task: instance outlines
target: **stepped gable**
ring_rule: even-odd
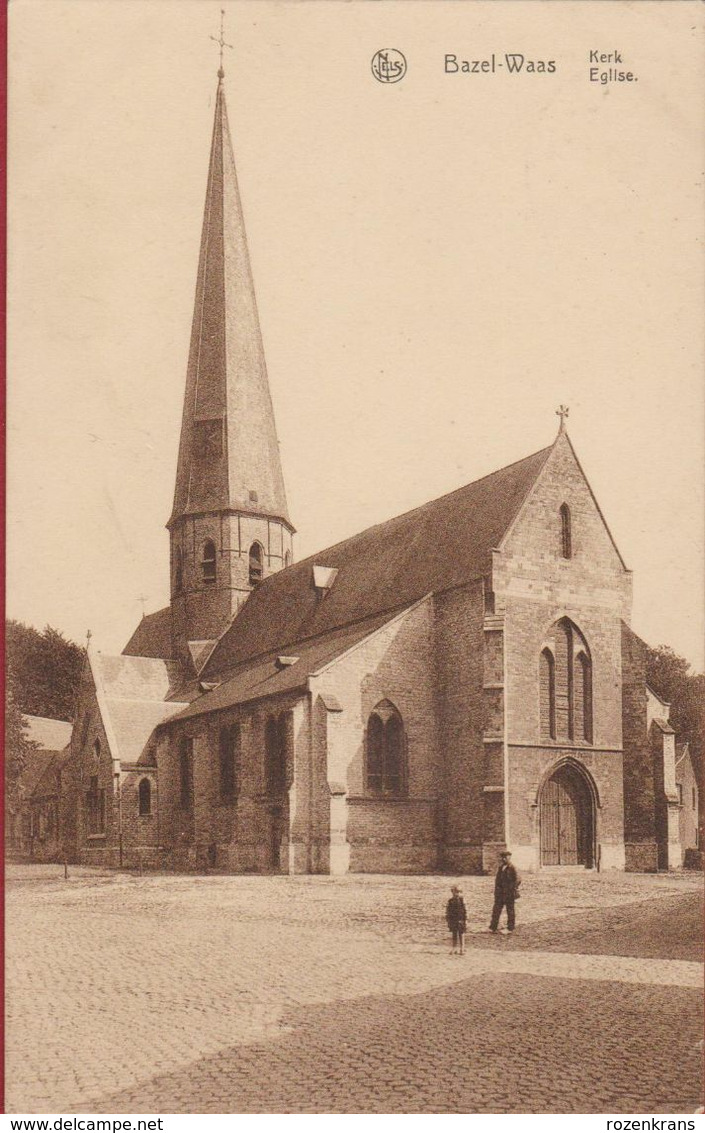
[[[438,592],[484,576],[490,569],[491,551],[498,546],[540,472],[553,446],[549,447],[436,500],[365,531],[266,579],[253,593],[219,641],[201,676],[207,679],[258,656],[378,614],[407,606],[429,592]],[[335,568],[338,572],[329,591],[322,597],[313,580],[313,565]]]

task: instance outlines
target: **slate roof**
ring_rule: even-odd
[[[38,744],[41,750],[53,752],[62,750],[70,741],[72,729],[72,724],[69,722],[23,714],[23,719],[27,722],[24,730],[26,738]]]
[[[204,694],[179,713],[176,719],[180,720],[270,696],[307,688],[307,678],[394,618],[388,615],[379,615],[364,622],[341,628],[296,647],[294,664],[278,668],[276,662],[278,654],[274,653],[242,666],[215,689]]]
[[[91,652],[89,661],[94,678],[97,698],[112,757],[126,763],[135,763],[139,761],[156,726],[186,707],[186,701],[167,700],[182,681],[182,669],[179,663],[167,660],[119,655],[114,656]]]
[[[132,636],[123,650],[123,654],[138,657],[167,659],[172,657],[173,651],[171,625],[171,610],[168,606],[160,610],[144,616]]]
[[[259,323],[244,221],[231,143],[223,84],[219,82],[217,92],[182,424],[171,525],[182,516],[229,508],[240,512],[281,518],[290,528],[284,483]]]
[[[298,643],[369,617],[407,607],[427,593],[445,590],[483,576],[489,571],[492,549],[498,547],[552,450],[551,446],[436,500],[365,531],[265,579],[253,593],[218,642],[201,675],[207,680],[261,655],[296,647]],[[313,564],[336,568],[338,573],[331,590],[321,599],[313,586]]]

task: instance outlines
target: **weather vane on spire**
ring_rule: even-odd
[[[560,422],[559,431],[564,433],[565,429],[565,421],[569,414],[569,409],[566,405],[561,404],[555,412],[560,417]]]
[[[224,39],[224,21],[225,11],[221,8],[221,19],[220,34],[219,38],[212,36],[208,37],[219,45],[220,52],[219,55],[219,63],[218,78],[221,79],[224,77],[223,61],[224,49],[226,47],[232,49],[232,45],[228,44]]]

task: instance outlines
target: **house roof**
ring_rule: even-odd
[[[309,677],[393,619],[390,615],[379,615],[360,623],[341,628],[298,646],[291,664],[278,665],[276,652],[243,665],[213,690],[198,698],[176,716],[177,720],[189,719],[209,712],[220,711],[235,705],[305,688]]]
[[[124,649],[123,654],[136,657],[155,658],[171,658],[173,654],[171,611],[170,607],[166,607],[143,617]]]
[[[72,729],[72,723],[53,719],[27,715],[22,715],[25,722],[24,732],[27,739],[36,743],[41,750],[53,752],[63,749],[70,741]]]
[[[113,758],[132,763],[138,762],[156,726],[185,707],[187,702],[167,699],[182,680],[182,669],[179,663],[167,660],[119,655],[114,656],[90,652],[88,657],[94,679],[97,699],[104,727]]]
[[[425,505],[369,529],[265,579],[252,594],[217,643],[201,675],[207,679],[234,668],[245,661],[286,648],[366,618],[404,608],[428,593],[448,589],[484,575],[490,570],[492,550],[498,546],[530,490],[551,451],[551,446]],[[313,565],[335,568],[338,573],[330,590],[322,597],[313,584]]]

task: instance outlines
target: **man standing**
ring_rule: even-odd
[[[494,900],[490,926],[490,932],[497,933],[499,920],[503,908],[506,907],[507,917],[507,932],[513,932],[515,927],[515,901],[519,895],[518,890],[521,882],[516,869],[511,862],[511,853],[506,850],[500,853],[500,864],[495,877]]]

